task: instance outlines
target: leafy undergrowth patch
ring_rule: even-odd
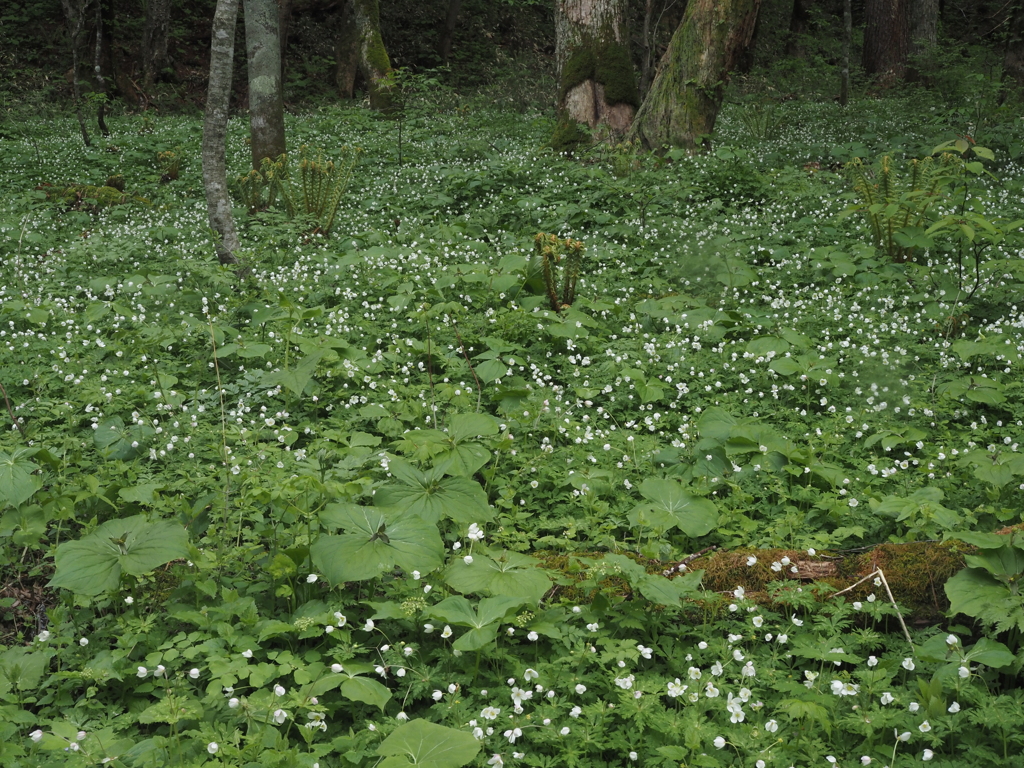
[[[0,438],[3,649],[0,653],[0,761],[5,765],[453,766],[891,765],[932,758],[937,765],[1013,765],[1022,740],[1020,542],[1003,527],[1019,523],[1023,497],[1020,276],[1020,121],[1000,127],[990,155],[958,143],[955,111],[921,120],[919,101],[778,105],[790,130],[784,140],[726,109],[715,151],[698,157],[599,147],[571,161],[545,149],[551,118],[467,108],[417,112],[397,146],[396,126],[354,109],[290,116],[289,141],[324,160],[359,157],[327,228],[301,205],[238,200],[244,271],[217,267],[201,194],[198,122],[184,118],[111,120],[113,137],[85,150],[65,123],[22,123],[23,139],[6,141],[0,212],[0,382],[10,426]],[[923,205],[910,161],[939,149],[948,156]],[[243,175],[250,160],[241,119],[230,125],[228,166]],[[871,203],[871,179],[890,173],[910,190]],[[41,185],[74,177],[82,205]],[[115,178],[133,201],[97,196]],[[853,184],[843,164],[861,157]]]

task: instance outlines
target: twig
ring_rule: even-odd
[[[881,568],[875,570],[852,585],[832,595],[836,597],[852,590],[864,582],[877,576],[884,587],[888,597],[893,606],[905,637],[910,644],[913,643],[901,613]]]
[[[679,572],[686,569],[689,564],[703,555],[718,549],[718,545],[712,545],[701,550],[691,555],[662,572],[663,577],[670,577]]]
[[[23,438],[27,440],[27,437],[22,427],[15,416],[6,391],[2,383],[0,383],[0,392],[2,392],[7,409],[13,423]]]
[[[207,318],[210,332],[213,352],[213,362],[217,381],[221,415],[222,447],[222,458],[225,469],[225,491],[224,508],[226,521],[229,508],[230,484],[230,470],[228,466],[228,451],[226,441],[226,414],[223,388],[219,368],[215,335],[210,315],[208,313]],[[242,519],[240,510],[238,530],[236,541],[236,547],[241,545],[241,531]]]
[[[457,323],[453,317],[450,317],[455,332],[463,355],[466,360],[475,381],[478,394],[478,401],[476,411],[479,414],[482,401],[482,386],[474,367],[468,355],[458,327]]]

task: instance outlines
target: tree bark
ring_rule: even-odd
[[[884,89],[905,78],[910,47],[910,0],[866,0],[865,5],[866,26],[864,35],[863,66],[867,74],[875,76],[876,83]]]
[[[248,86],[252,161],[254,169],[259,170],[262,158],[275,159],[286,151],[281,72],[280,30],[277,0],[243,0],[246,44],[248,57]]]
[[[438,54],[442,64],[448,64],[451,55],[454,33],[457,26],[459,12],[461,8],[462,0],[448,0],[448,6],[444,23],[441,29],[441,33],[439,37]]]
[[[852,15],[851,0],[843,0],[843,20],[842,59],[840,101],[841,106],[846,106],[848,102],[850,78],[850,53],[852,42]]]
[[[658,74],[634,121],[630,135],[642,141],[646,147],[658,151],[667,145],[696,151],[700,138],[712,132],[720,108],[729,71],[734,68],[753,37],[761,0],[690,0],[683,20],[673,37],[660,65]]]
[[[146,7],[146,14],[143,28],[142,43],[143,75],[143,91],[149,91],[152,87],[159,72],[167,65],[168,57],[168,38],[172,0],[148,0]]]
[[[936,46],[940,0],[913,0],[912,4],[909,34],[910,38],[911,54],[919,56]]]
[[[235,254],[239,246],[228,190],[226,172],[226,134],[232,78],[235,29],[238,12],[238,0],[217,0],[212,26],[211,42],[210,73],[204,122],[202,149],[203,179],[208,211],[208,217],[211,228],[220,238],[217,248],[218,258],[222,264],[238,263]]]
[[[624,135],[629,129],[640,101],[629,51],[625,0],[557,0],[555,8],[556,55],[559,77],[559,92],[558,107],[561,121],[574,121],[585,124],[592,129],[604,123],[616,137]]]
[[[97,101],[97,117],[98,127],[102,136],[107,137],[111,134],[105,122],[105,103],[108,92],[107,82],[102,73],[103,31],[102,0],[96,0],[95,15],[94,71],[97,83],[97,93],[100,97]]]
[[[1001,99],[1005,99],[1014,87],[1018,89],[1024,88],[1024,1],[1018,0],[1010,18],[1003,63],[1003,74]]]
[[[390,111],[393,106],[393,97],[384,81],[392,70],[391,63],[380,32],[379,9],[378,0],[350,0],[353,7],[353,13],[358,36],[360,69],[366,82],[371,108],[383,111]]]
[[[355,92],[355,83],[359,71],[360,53],[360,45],[359,34],[355,20],[354,9],[351,2],[346,2],[338,18],[335,33],[335,81],[341,97],[347,99],[353,99]]]
[[[804,54],[802,40],[807,31],[810,19],[810,10],[813,0],[793,0],[793,4],[790,19],[789,34],[786,41],[785,53],[786,57],[802,58]]]
[[[82,109],[82,99],[79,68],[80,68],[80,49],[82,37],[85,31],[85,22],[86,0],[60,0],[67,24],[72,61],[71,81],[76,115],[85,146],[91,146],[91,141]]]

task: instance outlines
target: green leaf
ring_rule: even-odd
[[[377,490],[374,503],[379,506],[399,508],[420,517],[428,523],[435,524],[443,517],[466,523],[481,523],[491,520],[493,514],[482,487],[472,479],[465,477],[444,477],[444,468],[435,468],[427,472],[421,472],[405,462],[396,459],[390,462],[390,470],[398,483],[389,484]]]
[[[66,588],[83,595],[96,595],[117,589],[123,574],[140,576],[175,559],[186,559],[189,554],[186,531],[179,524],[169,521],[148,522],[140,515],[122,519],[109,521],[81,540],[66,542],[57,547],[55,558],[55,574],[47,586]]]
[[[551,586],[551,580],[540,568],[535,558],[509,551],[504,551],[493,557],[483,553],[475,554],[471,565],[458,558],[445,573],[445,582],[457,591],[465,593],[481,592],[485,594],[527,599],[532,605],[537,605]]]
[[[118,416],[113,416],[100,421],[93,435],[94,442],[103,458],[115,460],[127,460],[135,457],[144,452],[148,440],[156,433],[152,427],[142,424],[134,424],[130,427],[125,425],[124,421]]]
[[[481,744],[472,734],[418,719],[402,725],[390,734],[378,747],[376,754],[387,757],[378,768],[402,768],[406,766],[419,766],[423,768],[458,768],[471,762],[481,749]]]
[[[648,478],[640,484],[640,493],[651,502],[653,511],[661,511],[670,515],[676,525],[687,535],[694,538],[706,535],[717,526],[718,514],[715,505],[710,500],[689,495],[683,489],[682,485],[675,480],[656,478]]]
[[[263,379],[263,385],[280,385],[286,388],[298,397],[302,395],[325,352],[315,352],[303,358],[293,369],[274,372],[266,375]]]
[[[1016,658],[1005,645],[989,638],[983,638],[966,651],[964,657],[966,661],[979,663],[994,668],[1006,667],[1014,662]]]
[[[382,684],[374,680],[364,677],[353,677],[342,683],[340,688],[342,695],[351,700],[358,701],[378,707],[382,712],[392,693]]]
[[[348,534],[321,536],[310,549],[313,564],[334,586],[344,582],[371,579],[396,566],[407,572],[418,570],[425,573],[435,569],[443,563],[443,546],[436,526],[407,511],[385,515],[380,509],[347,504],[329,505],[320,516],[330,521],[329,526],[345,528]]]
[[[41,479],[31,474],[40,468],[28,458],[36,453],[34,449],[15,449],[12,454],[0,451],[0,497],[13,507],[17,507],[30,498],[41,486]]]

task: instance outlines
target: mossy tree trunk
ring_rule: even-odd
[[[659,71],[634,121],[630,135],[652,150],[659,151],[666,146],[682,147],[695,151],[701,137],[712,133],[722,101],[729,72],[735,68],[753,38],[761,0],[690,0],[682,22],[676,31],[660,64]]]
[[[226,171],[226,134],[231,88],[236,23],[238,12],[238,0],[217,0],[212,26],[210,68],[203,131],[202,152],[203,180],[210,227],[221,238],[216,248],[221,264],[237,263],[235,253],[239,246],[228,190]]]
[[[353,7],[353,13],[358,34],[360,69],[366,82],[371,108],[383,111],[390,111],[394,105],[392,95],[386,83],[386,79],[392,70],[391,63],[380,32],[379,9],[378,0],[350,0]]]
[[[639,95],[628,47],[625,0],[557,0],[555,8],[556,54],[559,82],[558,107],[561,122],[555,136],[581,122],[592,129],[603,123],[616,136],[623,136],[630,127],[639,103]],[[562,149],[553,139],[552,145]]]
[[[248,88],[252,161],[254,169],[259,170],[262,158],[275,159],[286,151],[281,69],[280,23],[277,0],[243,0],[246,45],[248,57]]]

